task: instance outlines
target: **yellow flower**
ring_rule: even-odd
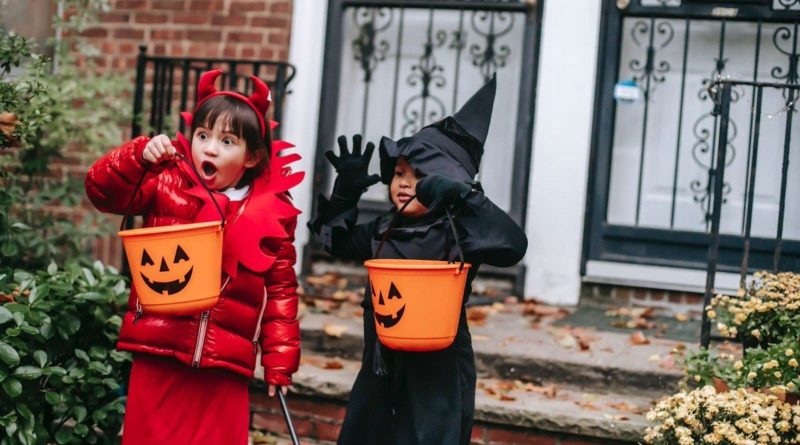
[[[738,370],[743,368],[743,363],[741,360],[737,360],[734,364],[734,369]]]
[[[708,318],[713,320],[714,319],[715,319],[717,315],[715,311],[713,310],[708,310],[707,313]]]
[[[747,378],[749,380],[755,379],[757,376],[757,374],[756,373],[751,371],[748,375]]]
[[[785,355],[788,357],[791,357],[793,354],[794,353],[792,349],[788,349],[785,351]]]
[[[790,362],[788,362],[791,367],[798,367],[798,361],[795,359],[793,358],[788,361]]]

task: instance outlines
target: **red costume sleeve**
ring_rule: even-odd
[[[264,368],[265,381],[270,384],[285,386],[291,384],[291,375],[299,368],[300,350],[300,332],[297,317],[298,302],[297,289],[297,278],[293,267],[296,261],[296,252],[293,242],[297,221],[296,216],[286,221],[285,228],[289,236],[281,242],[274,265],[269,270],[266,277],[267,295],[267,303],[262,321],[262,327],[260,340],[262,351],[262,364]]]
[[[141,155],[149,138],[142,136],[134,139],[107,153],[93,164],[89,170],[85,179],[85,188],[88,198],[98,210],[108,213],[124,214],[130,202],[130,214],[135,215],[146,213],[152,202],[156,187],[155,175],[149,175],[143,182],[139,191],[131,202],[132,196],[136,185],[146,170],[147,166]]]

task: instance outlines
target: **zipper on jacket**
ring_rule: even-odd
[[[201,358],[210,315],[210,310],[201,313],[200,321],[192,363],[192,367],[199,367]],[[229,283],[231,278],[229,275],[220,290],[220,295],[221,295]]]
[[[261,322],[263,318],[264,311],[267,303],[268,293],[265,285],[261,309],[259,315],[256,328],[254,335],[252,339],[253,349],[253,354],[257,354],[258,350],[258,339],[260,335],[261,331]]]
[[[192,367],[199,367],[199,365],[205,340],[210,311],[205,311],[201,314],[200,321],[194,354],[193,358]]]
[[[135,316],[133,322],[134,327],[138,322],[141,317],[142,317],[143,313],[142,307],[139,300],[137,295],[136,302],[136,307]]]

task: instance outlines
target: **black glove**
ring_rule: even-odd
[[[337,138],[340,153],[338,157],[330,150],[324,154],[335,169],[338,175],[334,185],[332,200],[336,197],[358,200],[363,192],[369,187],[381,181],[378,174],[369,175],[368,170],[371,158],[375,147],[373,143],[368,142],[362,155],[361,145],[363,136],[357,134],[352,137],[353,143],[352,153],[348,151],[346,138],[343,134]]]
[[[472,190],[472,186],[464,182],[454,180],[438,175],[432,175],[421,178],[416,185],[416,196],[419,202],[431,211],[438,211],[455,206],[459,206],[462,202]]]

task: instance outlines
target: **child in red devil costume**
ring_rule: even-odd
[[[302,181],[303,173],[292,173],[286,165],[299,159],[299,155],[277,156],[279,151],[292,146],[284,141],[270,141],[271,124],[266,117],[270,101],[268,87],[256,77],[251,77],[255,92],[248,97],[229,91],[215,91],[214,82],[221,70],[206,72],[199,81],[196,112],[182,115],[191,129],[191,143],[179,133],[173,142],[165,135],[137,138],[106,154],[91,167],[86,178],[86,193],[100,211],[119,214],[143,214],[145,227],[219,220],[220,215],[202,180],[225,215],[221,300],[210,310],[194,316],[162,316],[142,311],[133,288],[120,333],[118,349],[134,352],[122,444],[243,445],[248,442],[249,420],[248,380],[253,377],[259,348],[269,395],[291,384],[291,375],[298,369],[300,349],[296,288],[294,234],[298,210],[292,205],[287,191]],[[153,258],[157,262],[172,262],[173,258]]]

